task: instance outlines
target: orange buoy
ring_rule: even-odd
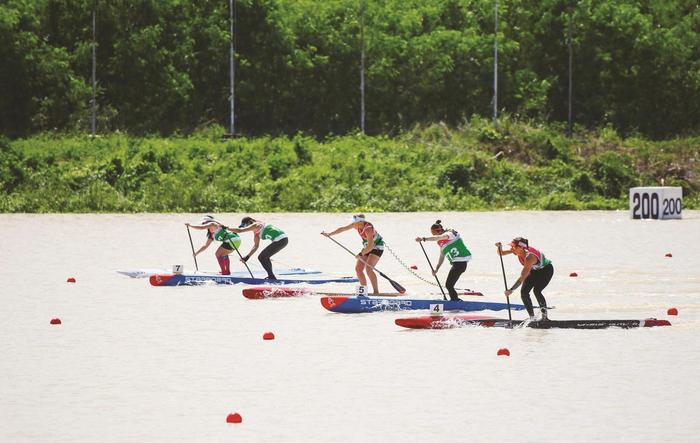
[[[671,258],[673,256],[672,253],[668,252],[670,253],[666,253],[665,256],[666,257]]]
[[[273,332],[265,332],[263,335],[263,339],[266,340],[274,340],[275,336]]]
[[[67,280],[68,283],[76,283],[76,279],[73,277],[69,277]]]
[[[53,325],[60,325],[62,323],[60,319],[58,318],[53,318],[55,319],[51,319],[50,324]]]
[[[238,413],[232,413],[228,415],[226,421],[228,423],[242,423],[242,418],[240,414]]]
[[[675,316],[678,315],[678,309],[674,307],[673,308],[669,308],[667,311],[667,315],[671,315]]]
[[[418,269],[417,265],[411,265],[410,268],[414,270],[417,270]]]
[[[571,277],[576,277],[579,275],[575,272],[572,272],[568,275]]]
[[[502,348],[498,350],[497,353],[498,356],[510,356],[510,351],[506,348]]]

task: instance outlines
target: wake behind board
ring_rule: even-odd
[[[154,269],[120,270],[115,271],[118,273],[133,278],[147,278],[152,275],[165,274],[169,274],[173,271],[169,269]],[[276,275],[304,275],[321,274],[321,271],[299,268],[289,268],[291,269],[277,270],[274,271]],[[194,275],[221,276],[217,271],[196,271],[191,273]],[[248,277],[251,275],[246,271],[234,271],[229,275],[237,277]],[[264,278],[268,274],[263,270],[252,270],[254,277]]]
[[[322,292],[307,288],[292,288],[280,286],[281,287],[268,287],[260,287],[246,288],[242,290],[242,295],[249,299],[281,298],[284,297],[297,297],[307,295],[344,296],[348,297],[356,295],[351,293],[327,292]],[[398,297],[406,294],[396,293],[381,293],[373,296],[380,297]],[[460,293],[460,295],[475,296],[483,296],[480,292],[471,291]]]
[[[150,284],[154,286],[167,286],[198,285],[207,283],[224,284],[301,284],[348,283],[355,283],[359,280],[350,277],[329,279],[317,279],[313,280],[307,279],[279,279],[274,281],[263,278],[240,277],[229,275],[210,275],[188,274],[162,274],[150,275],[149,280]]]
[[[321,298],[321,304],[329,311],[341,313],[360,313],[386,311],[421,310],[427,310],[431,309],[431,305],[442,305],[444,311],[459,311],[504,310],[509,308],[506,303],[474,301],[455,301],[416,299],[398,299],[367,297],[325,296]],[[521,310],[525,309],[524,305],[512,304],[509,306],[513,310]]]
[[[670,322],[653,318],[638,320],[547,320],[531,321],[500,319],[500,318],[463,315],[455,316],[429,316],[401,318],[395,320],[395,325],[413,329],[449,329],[473,326],[492,327],[510,327],[511,323],[513,327],[526,327],[536,329],[591,329],[622,328],[627,329],[641,327],[670,326]]]

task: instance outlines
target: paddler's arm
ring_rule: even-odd
[[[445,257],[445,254],[441,253],[438,261],[434,270],[433,269],[433,274],[434,276],[438,274],[437,273],[443,262]]]
[[[500,242],[498,242],[495,244],[497,248],[497,253],[502,256],[514,253],[512,249],[507,250],[503,250],[502,247],[502,243]]]
[[[256,252],[259,246],[260,240],[260,236],[256,233],[254,236],[254,245],[250,252],[245,256],[241,258],[241,261],[246,262],[247,262],[252,255]]]
[[[329,237],[336,234],[349,230],[355,227],[355,224],[360,222],[354,222],[345,226],[338,228],[333,231],[327,233],[327,232],[323,231],[321,234]]]
[[[241,233],[256,230],[254,229],[262,228],[263,224],[259,222],[255,222],[250,225],[244,228],[229,228],[229,230],[235,233]]]
[[[204,245],[197,250],[194,254],[195,257],[197,255],[208,248],[209,246],[213,241],[213,239],[209,238],[207,238],[207,240]]]
[[[426,241],[436,241],[449,239],[447,235],[438,235],[440,236],[422,237],[418,237],[415,239],[417,242]]]
[[[508,296],[523,283],[530,273],[531,269],[537,262],[537,257],[531,254],[526,257],[525,264],[522,269],[520,277],[516,281],[510,289],[505,291],[505,295]]]
[[[214,223],[210,223],[205,225],[192,225],[188,223],[185,223],[186,226],[193,229],[198,230],[204,230],[208,228],[209,226],[210,225]]]

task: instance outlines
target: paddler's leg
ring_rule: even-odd
[[[450,295],[450,299],[453,301],[460,301],[457,291],[455,289],[455,285],[460,277],[466,270],[467,266],[467,262],[454,262],[451,266],[448,276],[446,280],[445,285]]]
[[[528,276],[523,283],[521,287],[521,298],[531,319],[535,318],[534,317],[534,311],[530,295],[530,291],[532,290],[534,284],[532,272]]]
[[[383,251],[379,250],[372,250],[365,258],[366,262],[372,266],[366,266],[366,272],[372,286],[373,290],[373,294],[379,294],[378,283],[378,279],[376,274],[372,268],[377,264]]]
[[[230,275],[230,260],[228,255],[231,251],[222,244],[216,251],[216,257],[221,269],[221,275]]]
[[[554,270],[551,264],[541,269],[533,272],[534,276],[534,282],[533,291],[541,309],[543,319],[547,319],[547,303],[542,291],[549,283],[552,278]]]
[[[359,285],[363,286],[367,286],[367,278],[366,278],[364,270],[365,270],[366,266],[364,262],[366,260],[366,256],[362,256],[362,259],[358,258],[356,262],[355,271],[356,271],[356,275],[359,281]]]
[[[267,273],[267,279],[271,279],[275,280],[277,279],[272,270],[271,256],[277,253],[281,250],[288,245],[288,238],[283,238],[283,239],[273,242],[269,245],[259,254],[258,259]]]

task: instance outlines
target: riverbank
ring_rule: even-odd
[[[330,137],[320,140],[301,135],[293,137],[223,138],[224,130],[216,126],[187,137],[135,137],[118,133],[100,136],[47,134],[19,140],[0,139],[0,211],[37,213],[56,212],[247,212],[508,210],[513,209],[559,210],[568,209],[627,209],[630,186],[683,186],[685,208],[700,209],[700,137],[658,141],[621,137],[609,128],[577,132],[569,139],[561,128],[505,119],[499,127],[477,117],[454,129],[440,124],[416,128],[393,137],[353,135]]]

